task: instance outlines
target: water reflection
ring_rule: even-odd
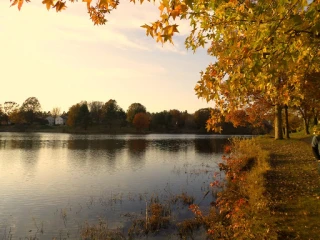
[[[119,150],[123,149],[126,144],[126,140],[112,139],[93,140],[87,139],[69,139],[67,143],[68,149],[75,150],[86,150],[90,149],[95,150],[105,150],[109,152],[112,154]]]
[[[61,209],[73,209],[67,212],[68,226],[73,239],[77,239],[78,226],[75,222],[80,224],[87,220],[93,222],[97,222],[96,216],[103,214],[112,225],[122,221],[121,216],[127,212],[140,212],[145,206],[145,199],[154,193],[161,198],[163,195],[181,194],[182,190],[195,195],[198,202],[203,198],[202,186],[209,186],[215,166],[220,157],[219,153],[226,139],[193,135],[115,135],[80,135],[58,134],[29,134],[0,134],[0,167],[2,171],[0,175],[0,183],[1,193],[3,197],[0,201],[0,236],[3,236],[3,226],[12,226],[17,239],[26,237],[25,233],[34,228],[34,223],[28,218],[33,217],[39,222],[43,222],[45,231],[42,239],[52,239],[52,236],[57,235],[60,228],[54,217],[59,218]],[[101,193],[110,198],[102,208],[100,203]],[[135,197],[135,202],[130,198],[123,197],[133,195],[138,196],[143,195],[143,201],[138,201],[139,197]],[[94,206],[87,201],[92,198],[97,199],[98,204]],[[114,201],[119,195],[123,196],[120,203]],[[59,211],[55,217],[50,214]],[[20,221],[12,221],[13,218]]]
[[[127,141],[129,153],[134,156],[138,156],[137,157],[144,155],[147,147],[148,147],[148,141],[145,139],[130,139]]]
[[[228,140],[226,139],[195,139],[194,142],[195,150],[200,153],[219,153],[223,151],[223,147],[228,143]]]

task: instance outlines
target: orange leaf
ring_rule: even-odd
[[[19,12],[21,8],[23,4],[23,2],[25,0],[19,0],[18,6]]]
[[[47,11],[48,10],[52,7],[50,6],[54,6],[53,1],[54,0],[43,0],[42,3],[45,4],[46,4]]]

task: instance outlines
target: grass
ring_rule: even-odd
[[[311,138],[298,134],[292,136],[292,139],[288,139],[281,141],[275,141],[269,138],[261,139],[260,143],[263,148],[270,152],[270,164],[271,168],[266,175],[266,190],[270,197],[270,201],[269,206],[279,239],[319,239],[320,229],[320,202],[319,197],[320,193],[319,184],[319,174],[317,170],[317,164],[313,157],[310,144]]]

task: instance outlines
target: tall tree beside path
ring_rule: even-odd
[[[300,104],[294,102],[296,96],[303,98],[303,90],[306,75],[320,70],[320,0],[303,0],[299,1],[285,0],[278,1],[272,0],[159,0],[159,19],[153,23],[142,25],[146,30],[146,34],[156,39],[157,43],[172,42],[172,36],[178,32],[178,26],[175,22],[176,19],[183,19],[190,23],[191,31],[185,42],[186,47],[195,51],[198,47],[206,47],[209,55],[213,57],[212,62],[201,74],[195,89],[197,96],[213,102],[220,111],[221,115],[225,115],[229,112],[241,109],[251,102],[250,96],[252,92],[260,91],[265,99],[269,101],[274,105],[275,119],[275,139],[282,139],[282,111],[285,106]],[[86,4],[90,17],[94,24],[106,24],[106,14],[112,12],[121,2],[117,0],[83,0]],[[66,9],[66,2],[61,0],[44,0],[43,2],[48,10],[53,7],[57,12]],[[208,124],[208,129],[216,129],[222,117],[213,114]],[[11,0],[12,4],[21,8],[24,0]]]

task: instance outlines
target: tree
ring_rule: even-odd
[[[100,124],[102,120],[103,114],[103,107],[104,103],[99,101],[93,101],[88,104],[88,105],[92,122],[94,124]]]
[[[8,121],[5,119],[5,115],[1,104],[0,105],[0,126],[3,120],[4,120]]]
[[[70,107],[68,114],[68,116],[67,125],[73,127],[81,127],[86,130],[89,124],[90,120],[90,116],[88,107],[87,102],[80,102]]]
[[[152,113],[151,116],[150,128],[153,130],[162,132],[168,130],[169,130],[169,126],[171,121],[171,116],[169,112],[167,111],[161,111],[163,112]]]
[[[103,122],[111,128],[112,127],[116,125],[121,126],[123,125],[126,119],[126,115],[122,108],[117,104],[116,100],[111,99],[103,105]]]
[[[225,121],[228,122],[232,122],[232,123],[234,127],[243,126],[247,126],[248,122],[248,116],[246,112],[247,111],[241,110],[237,110],[233,112],[230,112],[227,114],[226,115]]]
[[[40,112],[41,111],[41,107],[40,103],[36,97],[29,97],[29,98],[25,100],[20,109],[20,110],[22,113],[26,122],[32,124],[36,116],[36,114]]]
[[[128,107],[127,114],[127,121],[130,123],[132,123],[135,115],[138,113],[146,113],[146,107],[139,103],[133,103]]]
[[[75,127],[77,124],[78,114],[79,116],[80,104],[78,103],[74,105],[69,108],[68,115],[67,123],[66,124],[71,127]]]
[[[16,124],[18,124],[25,123],[24,116],[23,117],[23,112],[22,112],[17,109],[16,109],[10,113],[10,122]]]
[[[82,127],[82,128],[86,130],[89,124],[90,120],[90,115],[87,103],[85,102],[83,102],[80,106],[77,118],[77,124]]]
[[[61,114],[61,111],[59,107],[54,107],[51,112],[51,115],[55,118]]]
[[[203,130],[207,129],[206,128],[207,121],[210,119],[211,113],[211,109],[209,108],[204,108],[197,110],[194,114],[194,120],[196,124],[198,129]]]
[[[169,125],[175,129],[179,128],[183,128],[185,123],[185,119],[184,118],[183,113],[176,109],[173,109],[169,111],[169,112],[171,116],[171,124]]]
[[[304,122],[304,126],[305,134],[310,134],[309,129],[310,124],[320,110],[320,72],[318,73],[313,73],[306,76],[305,77],[305,81],[303,84],[302,92],[303,94],[303,98],[297,96],[296,99],[297,104],[293,107],[298,111]]]
[[[8,124],[9,124],[11,120],[11,116],[13,112],[18,111],[19,107],[19,104],[15,103],[17,102],[12,101],[8,101],[6,102],[5,102],[3,106],[4,114],[5,115],[4,118],[6,119],[7,123]]]
[[[135,114],[134,118],[132,124],[133,122],[134,127],[139,131],[143,130],[148,128],[150,123],[150,120],[147,114],[142,112],[138,112],[140,113]]]
[[[297,95],[303,97],[302,91],[305,74],[319,71],[320,65],[320,1],[294,1],[284,0],[280,1],[268,0],[218,0],[214,1],[192,0],[160,0],[160,18],[156,22],[141,26],[146,29],[146,34],[152,36],[158,42],[172,42],[173,35],[178,32],[178,26],[175,22],[176,18],[184,19],[190,23],[191,31],[185,42],[186,47],[195,51],[199,47],[208,47],[208,54],[213,57],[214,63],[210,64],[202,73],[195,89],[197,96],[214,102],[216,107],[220,110],[220,114],[224,116],[230,111],[242,109],[250,99],[250,94],[255,91],[261,91],[265,99],[273,103],[275,115],[275,139],[282,139],[282,110],[285,105],[289,106]],[[105,14],[115,9],[120,2],[115,0],[99,0],[94,7],[94,0],[84,0],[87,4],[88,12],[94,24],[106,24]],[[44,0],[47,9],[53,8],[57,11],[65,10],[66,4],[62,1]],[[216,129],[218,118],[213,114],[208,124],[208,129]],[[24,0],[14,0],[13,5],[17,5],[20,10]]]

